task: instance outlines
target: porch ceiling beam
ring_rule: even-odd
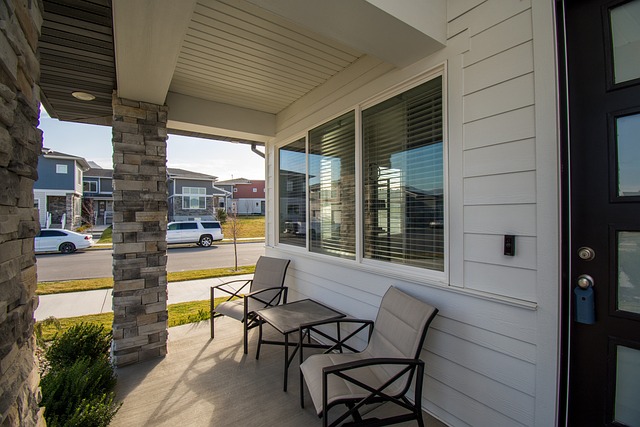
[[[169,108],[169,115],[168,126],[169,130],[178,130],[205,134],[233,139],[266,143],[276,135],[276,116],[272,114],[189,96],[169,91],[166,102]]]
[[[446,40],[446,0],[410,0],[399,2],[395,0],[270,0],[248,0],[248,1],[324,36],[335,40],[399,67],[404,67],[444,47]]]
[[[119,97],[156,104],[163,105],[167,94],[177,61],[180,49],[196,4],[196,0],[113,0],[113,26],[117,76],[117,89]]]

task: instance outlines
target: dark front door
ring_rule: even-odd
[[[569,326],[569,380],[568,419],[571,426],[611,425],[640,427],[640,1],[564,0],[568,79],[568,119],[570,214],[570,244],[566,247],[570,263],[569,283],[571,318]]]

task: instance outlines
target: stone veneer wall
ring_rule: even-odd
[[[122,366],[165,355],[167,335],[167,277],[166,272],[167,178],[166,171],[167,107],[119,98],[114,93],[113,102],[113,186],[114,213],[113,224],[113,272],[114,276],[113,305],[114,312],[112,357],[115,366]]]
[[[34,354],[35,342],[33,334],[34,314],[37,303],[35,292],[37,281],[33,239],[39,228],[37,212],[34,208],[33,185],[37,177],[37,163],[42,144],[42,133],[37,129],[39,114],[39,63],[36,52],[42,19],[40,2],[33,0],[2,0],[0,4],[0,426],[31,426],[44,425],[43,412],[38,406],[40,398],[38,369]]]

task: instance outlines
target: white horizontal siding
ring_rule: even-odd
[[[536,302],[536,271],[527,269],[515,268],[498,265],[465,261],[464,265],[465,283],[466,288],[494,294],[506,296],[520,300]]]
[[[465,149],[471,149],[525,139],[529,139],[535,137],[535,119],[533,106],[526,106],[526,107],[510,111],[494,116],[464,124],[463,129],[464,130],[463,141]]]
[[[464,227],[465,233],[512,234],[519,236],[536,236],[536,208],[535,204],[520,204],[518,205],[491,205],[465,206],[464,211]]]
[[[531,73],[526,75],[512,79],[471,94],[464,97],[464,115],[465,123],[522,108],[534,104],[534,95],[533,74]]]
[[[523,236],[517,236],[515,243],[515,251],[518,256],[511,257],[503,255],[503,250],[504,240],[503,235],[495,235],[466,233],[464,236],[464,256],[465,260],[489,264],[503,265],[510,267],[516,267],[528,269],[535,269],[537,265],[536,260],[537,247],[535,237]]]
[[[492,204],[518,204],[535,203],[536,198],[535,191],[535,171],[473,177],[464,179],[464,199],[465,205]],[[506,157],[503,160],[508,161]]]
[[[533,39],[531,10],[526,10],[511,18],[501,22],[496,25],[489,28],[470,37],[470,50],[464,54],[464,65],[468,66]]]
[[[535,169],[535,139],[528,139],[464,151],[464,174],[465,178],[477,176],[497,174],[504,174],[512,172],[531,171]]]
[[[469,66],[464,69],[464,87],[465,95],[472,93],[520,76],[533,72],[533,43],[528,41],[486,59],[475,63]]]

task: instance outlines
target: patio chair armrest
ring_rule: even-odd
[[[239,296],[240,291],[241,291],[254,280],[252,279],[240,279],[236,280],[230,281],[217,285],[211,287],[211,291],[212,295],[215,290],[219,290],[228,294],[232,297]],[[224,287],[235,283],[239,283],[244,281],[244,283],[241,287],[234,291],[233,290],[225,289]]]
[[[265,307],[269,307],[275,305],[273,301],[279,300],[282,295],[283,303],[286,303],[288,291],[288,287],[284,286],[278,286],[276,287],[265,288],[245,294],[243,296],[245,300],[245,306],[247,306],[246,300],[250,298],[265,304]],[[268,291],[277,291],[269,301],[266,301],[260,298],[259,295]]]
[[[374,321],[366,319],[350,318],[342,317],[344,318],[331,319],[305,323],[299,326],[304,329],[309,328],[320,326],[328,324],[341,323],[361,323],[373,327]]]
[[[424,366],[424,362],[420,359],[404,358],[368,358],[325,367],[323,369],[323,377],[341,372],[368,366],[383,365],[396,365],[417,366],[421,365]]]
[[[304,332],[306,329],[309,333],[312,331],[334,343],[323,352],[328,353],[337,350],[342,353],[343,347],[352,352],[359,352],[346,342],[361,331],[368,327],[367,343],[370,339],[373,331],[374,321],[366,319],[350,318],[338,318],[334,319],[312,322],[301,324],[299,328],[299,337],[302,341]],[[345,323],[351,323],[360,324],[360,326],[343,338],[341,335],[341,331],[340,326]],[[316,328],[320,326],[330,325],[335,323],[337,330],[337,337],[334,337]]]

